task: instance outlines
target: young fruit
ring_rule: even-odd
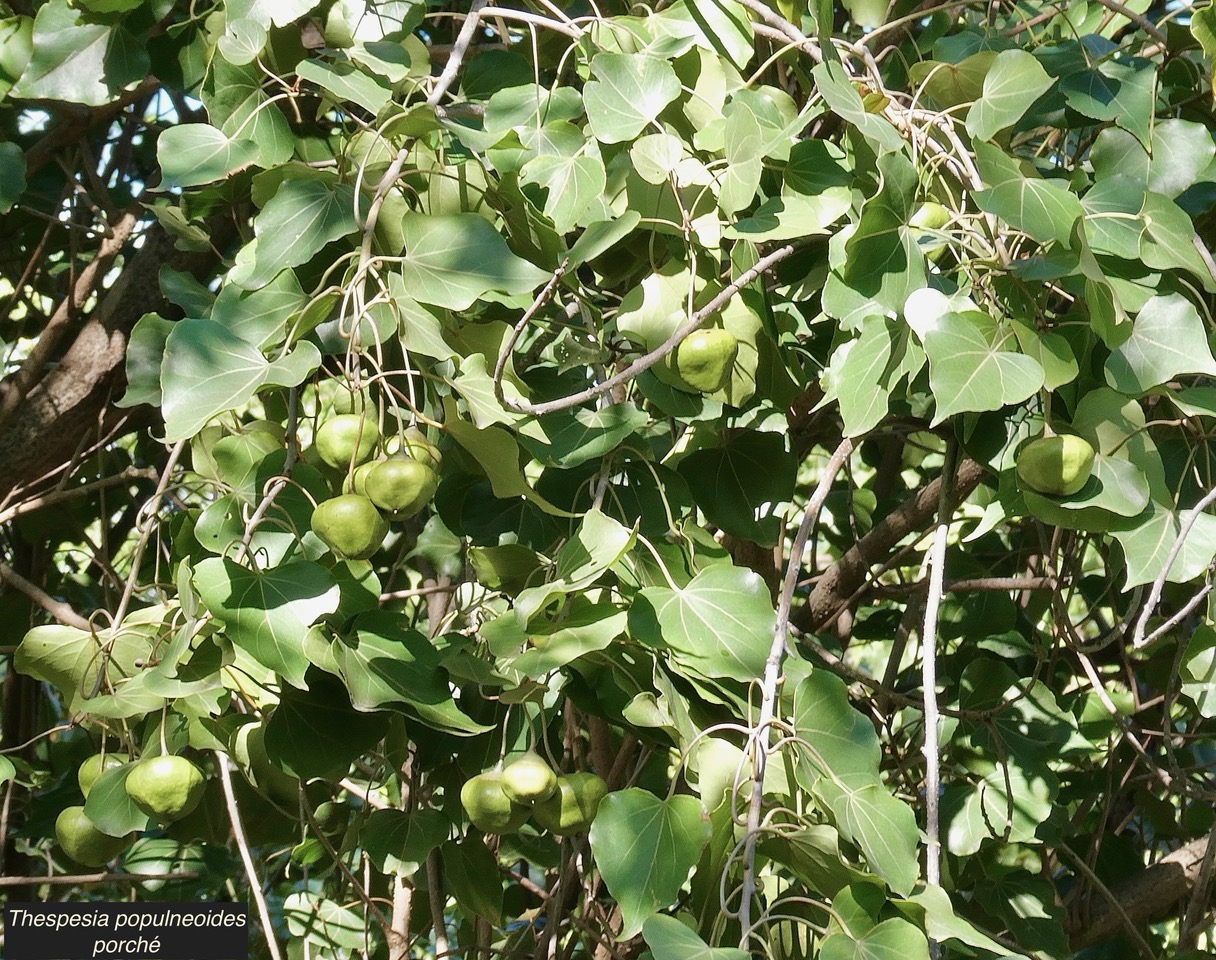
[[[920,205],[909,220],[912,238],[916,241],[922,253],[930,259],[935,259],[947,248],[948,243],[940,238],[938,233],[951,219],[951,211],[940,203],[929,201]]]
[[[93,785],[104,771],[129,763],[129,758],[126,753],[112,753],[98,754],[89,757],[78,767],[77,778],[82,793],[86,800]]]
[[[366,559],[376,553],[388,532],[389,526],[369,498],[356,494],[346,494],[321,502],[314,511],[311,520],[311,529],[339,556],[346,559]]]
[[[333,842],[340,839],[345,832],[349,817],[348,808],[345,804],[332,801],[325,801],[316,807],[313,817],[322,833]]]
[[[519,804],[530,805],[548,799],[557,791],[558,777],[545,761],[533,751],[529,750],[521,757],[507,766],[502,773],[502,787],[508,798]]]
[[[149,816],[161,822],[173,822],[193,811],[203,797],[206,781],[200,770],[183,756],[164,755],[140,761],[125,780],[127,794],[138,808]]]
[[[55,825],[56,837],[64,852],[73,860],[85,866],[102,867],[129,846],[128,838],[110,836],[100,831],[86,815],[83,806],[69,806],[58,815]]]
[[[557,790],[551,797],[536,804],[532,810],[533,821],[558,836],[587,831],[595,817],[600,802],[608,792],[607,785],[603,779],[591,772],[579,772],[557,777]]]
[[[365,480],[366,495],[375,505],[397,518],[404,519],[416,514],[432,499],[438,484],[438,478],[434,470],[423,461],[404,458],[394,458],[377,463],[368,473]]]
[[[343,493],[353,493],[366,496],[366,481],[369,474],[381,461],[372,460],[357,466],[351,475],[343,482]]]
[[[345,469],[353,462],[357,465],[369,460],[373,455],[380,439],[378,428],[373,420],[354,414],[341,414],[326,420],[318,429],[313,443],[322,460],[334,467]]]
[[[428,440],[424,433],[416,427],[408,427],[403,433],[400,439],[400,451],[413,459],[427,464],[437,471],[442,461],[442,457],[438,448]]]
[[[1017,458],[1016,469],[1023,484],[1036,492],[1053,496],[1069,496],[1079,491],[1091,476],[1095,453],[1091,445],[1081,437],[1069,435],[1036,438],[1023,448]]]
[[[729,331],[722,329],[705,329],[694,331],[680,343],[675,353],[675,367],[678,374],[690,387],[703,393],[712,393],[723,388],[728,383],[738,352],[738,341]]]
[[[470,778],[461,788],[461,803],[472,824],[484,833],[493,834],[502,834],[515,831],[525,822],[529,813],[528,807],[514,803],[505,793],[502,773],[491,771]]]

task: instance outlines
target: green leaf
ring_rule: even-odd
[[[425,861],[427,854],[446,840],[451,830],[451,823],[437,810],[423,809],[407,813],[399,810],[383,809],[372,812],[358,832],[360,844],[378,871],[406,877],[413,876]]]
[[[983,841],[990,838],[1004,838],[1004,842],[1021,843],[1033,841],[1039,825],[1048,819],[1052,811],[1055,789],[1046,779],[1010,760],[1004,767],[986,764],[986,771],[972,782],[955,782],[947,785],[942,797],[942,818],[944,846],[955,856],[969,856],[978,852]]]
[[[639,596],[650,608],[649,612],[636,601],[631,616],[631,626],[641,616],[653,616],[659,630],[662,643],[670,647],[682,664],[708,678],[729,678],[746,683],[762,676],[772,641],[776,617],[768,587],[760,576],[752,571],[727,564],[715,564],[700,572],[681,590],[662,587],[644,589]]]
[[[133,832],[147,830],[155,826],[151,818],[136,807],[125,789],[125,781],[134,768],[135,764],[126,764],[103,771],[94,783],[85,802],[85,813],[100,831],[114,837],[122,837]]]
[[[442,848],[442,859],[445,875],[458,905],[465,914],[479,916],[496,925],[501,922],[503,907],[503,882],[496,859],[478,834],[470,834],[462,840],[445,843]]]
[[[935,326],[926,333],[924,343],[930,366],[930,384],[938,406],[932,423],[936,424],[959,412],[996,410],[1006,405],[1026,400],[1043,386],[1044,378],[1043,368],[1033,359],[1010,348],[1011,343],[1017,343],[1013,331],[1003,327],[995,320],[978,310],[961,313],[947,313],[940,317]]]
[[[548,190],[543,211],[553,221],[555,230],[561,234],[566,234],[582,223],[585,216],[596,209],[606,189],[606,174],[603,162],[597,154],[584,153],[573,156],[540,155],[526,164],[519,173],[523,182],[537,184]]]
[[[754,35],[748,11],[742,4],[731,0],[678,0],[662,9],[661,18],[665,24],[674,21],[683,21],[696,28],[695,37],[699,45],[729,60],[736,69],[742,70],[754,55]]]
[[[1093,69],[1078,71],[1062,78],[1060,88],[1069,106],[1085,116],[1100,120],[1113,121],[1130,132],[1145,146],[1149,145],[1154,120],[1153,111],[1157,80],[1157,66],[1150,61],[1137,58],[1127,61],[1106,59]]]
[[[650,917],[643,922],[642,933],[652,952],[655,960],[747,960],[750,956],[747,951],[728,947],[710,948],[694,931],[674,917],[659,914]]]
[[[532,647],[510,661],[511,667],[525,676],[540,677],[589,653],[605,649],[626,631],[627,613],[612,603],[589,603],[583,596],[575,596],[570,606],[556,624],[541,622],[529,626],[527,637]]]
[[[157,142],[157,154],[162,173],[162,186],[167,189],[191,187],[216,181],[255,162],[258,156],[258,145],[249,139],[231,139],[219,129],[204,123],[190,123],[171,127],[162,133]]]
[[[254,141],[259,149],[258,165],[268,169],[285,162],[294,154],[296,138],[286,118],[277,105],[270,103],[270,95],[261,88],[267,78],[257,64],[235,65],[218,55],[212,62],[212,71],[207,88],[202,93],[210,121],[229,137],[240,137]]]
[[[265,743],[269,759],[292,775],[302,779],[321,778],[335,780],[345,775],[351,763],[378,742],[387,730],[387,715],[363,713],[354,710],[340,680],[315,670],[309,679],[309,690],[305,691],[289,687],[282,689],[280,702],[266,723]]]
[[[258,23],[265,28],[272,26],[286,27],[314,8],[315,0],[226,0],[225,11],[230,20],[250,20]]]
[[[339,106],[345,101],[351,101],[374,115],[392,99],[392,89],[375,78],[364,73],[350,63],[340,62],[331,64],[320,60],[305,59],[296,68],[297,75],[302,79],[313,82],[332,95]]]
[[[16,143],[0,143],[0,213],[8,213],[26,188],[26,161],[21,149]]]
[[[554,579],[548,583],[523,590],[515,600],[515,612],[521,623],[526,623],[547,605],[555,596],[576,593],[585,589],[593,583],[634,544],[635,531],[622,525],[596,508],[585,513],[577,532],[556,552]]]
[[[830,809],[841,833],[861,849],[870,867],[884,879],[894,891],[903,895],[909,894],[919,880],[918,849],[920,836],[912,809],[893,795],[882,784],[871,784],[856,789],[844,787],[834,781],[824,779],[816,788]]]
[[[732,100],[728,107],[724,132],[726,168],[719,185],[718,206],[727,217],[750,205],[758,189],[763,168],[763,159],[760,153],[761,129],[755,116],[744,102]]]
[[[128,340],[126,359],[127,392],[116,404],[120,407],[130,407],[145,404],[160,405],[162,401],[161,368],[167,340],[175,324],[156,314],[146,314],[137,321]]]
[[[1207,332],[1194,304],[1183,295],[1174,293],[1151,298],[1136,317],[1130,337],[1107,358],[1105,370],[1107,383],[1121,392],[1131,395],[1140,395],[1183,374],[1216,374],[1216,364],[1207,341]]]
[[[1054,82],[1034,56],[1023,50],[1015,49],[999,52],[985,76],[982,96],[971,107],[966,120],[966,128],[969,135],[979,140],[989,140],[999,131],[1015,124],[1033,104]]]
[[[210,319],[222,325],[233,335],[259,348],[283,342],[287,336],[290,322],[308,303],[309,299],[303,292],[293,271],[284,271],[258,290],[248,292],[233,284],[225,284],[220,288],[210,312]]]
[[[203,601],[215,617],[227,627],[230,638],[262,664],[282,675],[290,683],[302,687],[309,662],[304,641],[308,628],[320,618],[337,610],[340,596],[338,588],[325,568],[308,561],[293,561],[263,572],[247,569],[226,558],[215,557],[202,560],[196,566],[194,583]]]
[[[107,74],[107,50],[111,37],[111,27],[102,24],[82,23],[79,11],[73,9],[66,0],[52,0],[39,8],[34,20],[32,57],[8,95],[13,99],[40,99],[66,101],[91,106],[100,106],[109,102],[112,93],[105,81]]]
[[[1174,201],[1158,194],[1147,193],[1142,211],[1145,227],[1141,240],[1140,257],[1147,266],[1160,269],[1184,268],[1198,278],[1207,292],[1216,292],[1216,278],[1196,249],[1196,234],[1190,218]]]
[[[973,947],[1003,956],[1007,952],[1005,947],[977,930],[968,922],[956,915],[949,896],[943,888],[935,885],[928,885],[908,899],[923,910],[926,929],[930,937],[939,942],[952,939]]]
[[[212,417],[245,404],[266,380],[270,366],[259,350],[235,336],[213,320],[187,319],[173,324],[167,338],[160,372],[163,416],[166,424],[166,441],[173,442],[195,436]],[[150,337],[157,331],[149,330]]]
[[[894,346],[894,334],[890,322],[884,318],[872,317],[863,321],[861,337],[841,345],[833,356],[829,370],[831,374],[830,393],[838,401],[846,436],[855,437],[869,432],[888,414],[891,385],[887,373]]]
[[[282,902],[282,916],[292,937],[317,945],[326,951],[326,955],[339,956],[366,949],[369,940],[373,943],[378,940],[373,927],[369,929],[360,912],[314,893],[305,891],[290,894]]]
[[[455,705],[440,651],[418,631],[410,629],[402,619],[386,612],[369,614],[358,619],[353,637],[336,639],[333,644],[333,652],[356,710],[370,711],[380,708],[396,708],[420,719],[433,729],[462,736],[474,735],[492,729],[469,718]]]
[[[225,32],[218,42],[219,51],[229,63],[240,66],[252,63],[258,56],[266,45],[267,37],[266,27],[257,21],[246,18],[230,18],[225,25]]]
[[[128,616],[116,634],[109,630],[100,630],[93,634],[67,625],[49,624],[36,627],[27,632],[17,648],[13,663],[18,672],[53,685],[62,693],[65,709],[74,713],[87,709],[88,697],[96,686],[99,671],[105,670],[104,679],[112,686],[137,675],[140,669],[135,663],[148,657],[158,630],[163,608],[149,608]],[[108,656],[101,656],[104,648]]]
[[[680,93],[680,81],[668,61],[641,54],[600,53],[591,60],[591,70],[594,78],[585,84],[583,94],[584,102],[591,129],[597,139],[605,143],[617,143],[638,137]]]
[[[1127,569],[1124,589],[1130,589],[1140,584],[1154,581],[1165,567],[1167,558],[1181,529],[1179,520],[1173,509],[1153,501],[1140,524],[1130,529],[1113,531],[1122,548]],[[1167,581],[1178,583],[1189,582],[1203,572],[1216,554],[1216,517],[1205,513],[1200,515],[1184,542],[1181,550],[1169,570]]]
[[[824,670],[814,670],[798,684],[794,697],[794,724],[799,736],[811,746],[803,754],[817,773],[810,781],[813,786],[821,776],[833,778],[850,785],[862,785],[879,782],[880,743],[872,723],[850,705],[847,688],[842,680]]]
[[[825,62],[818,65],[811,72],[821,93],[832,112],[848,123],[858,128],[867,141],[881,154],[902,150],[904,146],[903,138],[891,123],[882,117],[868,112],[860,94],[850,81],[841,63],[826,57]]]
[[[1204,623],[1196,628],[1188,642],[1181,669],[1182,693],[1191,700],[1203,717],[1210,719],[1216,715],[1216,630]]]
[[[7,757],[0,756],[0,785],[16,778],[16,768],[11,760]]]
[[[996,215],[1017,229],[1044,243],[1054,240],[1063,243],[1068,243],[1074,223],[1084,214],[1080,201],[1062,182],[1025,176],[1015,160],[994,146],[979,141],[975,146],[977,165],[982,178],[990,187],[973,193],[976,203],[986,212]]]
[[[550,274],[513,254],[503,238],[483,217],[473,214],[430,215],[411,213],[404,218],[402,228],[406,243],[406,255],[401,267],[402,278],[411,296],[420,302],[453,309],[466,309],[489,291],[517,294],[529,292],[547,280]]]
[[[777,542],[781,525],[776,517],[766,516],[757,519],[757,514],[764,506],[787,502],[792,497],[797,468],[795,458],[786,450],[786,438],[780,434],[745,431],[739,433],[722,447],[696,451],[681,461],[678,468],[699,507],[710,521],[729,534],[768,546]]]
[[[525,436],[520,438],[520,443],[539,460],[547,465],[568,469],[612,452],[627,438],[649,422],[648,415],[627,401],[592,410],[584,408],[547,415],[540,421],[549,443],[544,444]]]
[[[844,933],[832,933],[823,940],[818,956],[819,960],[928,960],[929,954],[928,943],[923,932],[905,920],[898,918],[890,918],[879,923],[857,940]]]
[[[590,832],[591,847],[607,888],[620,905],[622,916],[621,938],[630,938],[640,932],[646,919],[674,902],[710,837],[711,829],[697,798],[680,794],[663,801],[640,788],[610,793],[602,802]]]
[[[315,180],[287,179],[253,221],[257,239],[253,265],[242,273],[237,281],[240,286],[252,290],[265,286],[282,270],[306,263],[327,244],[353,233],[358,229],[353,210],[354,190],[343,184],[329,184]]]

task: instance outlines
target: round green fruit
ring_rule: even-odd
[[[322,502],[314,510],[311,520],[311,527],[314,533],[329,546],[334,553],[345,559],[367,559],[378,550],[388,532],[389,525],[368,497],[356,494],[345,494]]]
[[[557,791],[558,778],[548,764],[534,751],[530,750],[521,757],[507,766],[502,773],[502,785],[507,797],[516,803],[529,806],[549,798]]]
[[[918,245],[923,254],[931,259],[937,259],[948,246],[947,242],[940,237],[939,232],[951,221],[951,214],[948,208],[939,203],[930,201],[921,204],[910,219],[911,235]]]
[[[1087,482],[1092,472],[1095,453],[1091,445],[1082,438],[1070,434],[1036,438],[1023,448],[1017,458],[1016,467],[1019,478],[1025,486],[1039,493],[1054,496],[1067,496],[1077,493]]]
[[[366,496],[366,481],[369,474],[381,461],[368,461],[356,467],[352,474],[343,482],[343,493],[353,493]]]
[[[603,779],[591,772],[579,772],[557,777],[557,791],[549,799],[536,803],[532,810],[532,817],[536,824],[557,835],[566,835],[587,831],[594,819],[600,803],[608,791],[607,785]]]
[[[138,808],[150,817],[164,823],[176,821],[193,811],[203,797],[206,782],[201,770],[182,756],[164,755],[140,761],[126,778],[125,785],[127,794]]]
[[[348,813],[349,809],[346,804],[332,801],[325,801],[316,807],[313,817],[321,831],[328,839],[335,840],[341,837],[345,831],[349,817]]]
[[[480,774],[471,778],[462,786],[460,795],[462,807],[475,827],[487,834],[503,834],[515,831],[527,820],[529,807],[514,803],[505,793],[502,773],[492,771]]]
[[[73,860],[88,867],[102,867],[128,847],[130,841],[125,837],[113,837],[100,831],[86,815],[83,806],[68,806],[57,816],[55,827],[56,837],[63,850]]]
[[[354,414],[340,414],[327,420],[318,428],[314,441],[314,445],[321,459],[331,466],[345,469],[353,462],[357,465],[369,460],[374,454],[380,439],[378,427],[373,420]]]
[[[438,478],[434,470],[424,462],[412,459],[394,458],[377,463],[367,474],[365,482],[366,494],[373,504],[397,518],[407,518],[416,514],[432,499],[438,484]]]
[[[93,755],[85,760],[77,770],[77,779],[83,796],[87,799],[93,785],[103,772],[113,768],[121,766],[129,762],[129,756],[124,753],[106,753]]]
[[[413,459],[427,464],[437,471],[442,461],[442,456],[437,446],[427,439],[424,433],[416,427],[408,427],[403,433],[400,439],[400,451]]]
[[[729,381],[738,352],[738,341],[730,332],[723,329],[706,329],[694,331],[680,343],[675,353],[675,368],[681,379],[694,389],[703,393],[713,393],[725,387]]]

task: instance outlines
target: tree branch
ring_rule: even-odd
[[[918,491],[912,498],[888,515],[847,551],[821,576],[799,618],[799,626],[814,632],[823,630],[836,619],[848,604],[856,591],[863,586],[871,566],[882,561],[905,536],[923,529],[933,517],[938,509],[942,479],[938,478]],[[954,501],[960,502],[978,485],[984,474],[985,467],[967,458],[960,461],[953,483]]]

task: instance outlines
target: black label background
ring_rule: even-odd
[[[155,953],[128,951],[96,953],[98,960],[248,960],[248,906],[242,903],[154,902],[121,903],[99,902],[95,903],[13,903],[4,905],[4,957],[8,960],[93,960],[95,944],[100,940],[160,940],[159,949]],[[244,922],[233,926],[167,926],[149,924],[141,930],[136,926],[114,927],[115,916],[162,915],[167,911],[176,914],[236,915],[244,917]],[[108,925],[72,927],[35,926],[28,919],[20,925],[13,920],[15,910],[24,910],[31,914],[67,916],[72,915],[105,914],[110,917]]]

